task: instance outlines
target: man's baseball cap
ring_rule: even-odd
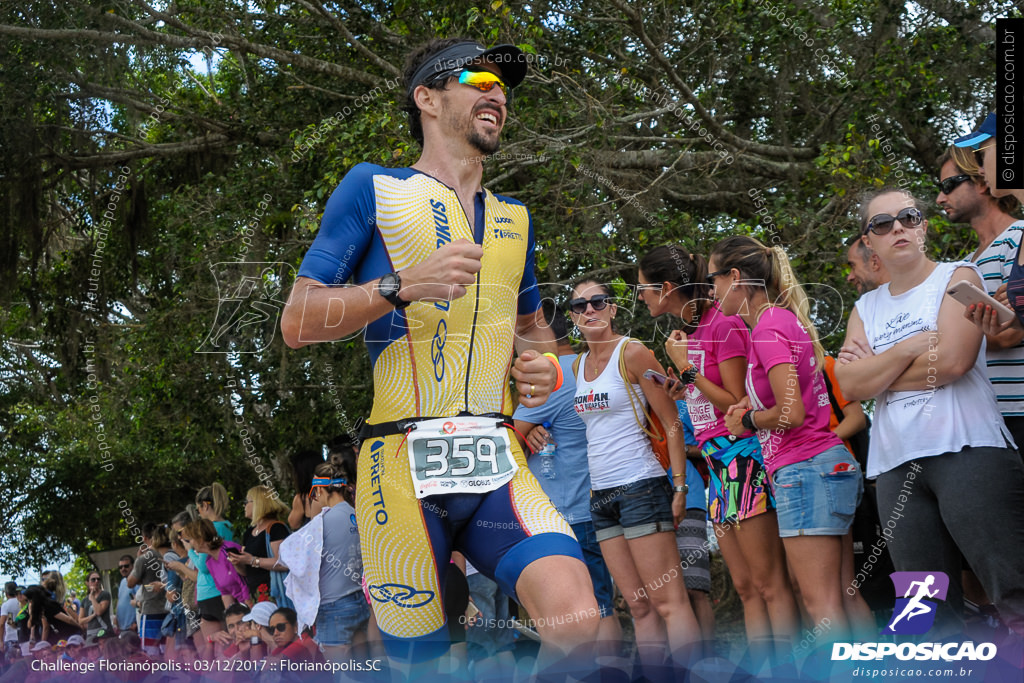
[[[997,136],[997,118],[995,113],[990,113],[979,127],[974,131],[968,135],[957,138],[953,143],[954,146],[964,148],[976,148],[982,143],[988,139]]]
[[[69,637],[66,642],[67,646],[81,646],[85,644],[84,638],[80,635],[75,634]]]
[[[510,88],[516,87],[524,80],[527,70],[527,62],[524,54],[518,47],[508,44],[499,45],[488,49],[474,41],[463,41],[440,51],[426,60],[416,71],[408,84],[407,94],[411,94],[418,86],[431,82],[440,74],[459,70],[478,60],[486,60],[498,66],[504,83]]]
[[[271,616],[278,609],[276,605],[271,602],[265,601],[256,603],[252,608],[250,612],[242,617],[242,621],[254,622],[265,627],[269,627],[269,620]]]
[[[37,652],[43,650],[48,650],[52,649],[51,644],[47,641],[38,641],[31,649],[32,652]]]

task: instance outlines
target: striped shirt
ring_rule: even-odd
[[[996,350],[989,347],[986,354],[988,376],[996,393],[1000,411],[1004,417],[1024,416],[1024,342],[1008,349]],[[1001,234],[982,252],[973,254],[971,259],[981,271],[985,288],[990,295],[994,295],[997,289],[1007,282],[1024,234],[1024,221],[1016,221]]]

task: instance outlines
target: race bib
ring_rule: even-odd
[[[418,422],[408,437],[408,451],[415,494],[419,500],[430,495],[454,493],[483,493],[497,489],[512,479],[519,467],[512,455],[510,440],[504,427],[499,427],[496,418],[469,417],[440,418]]]

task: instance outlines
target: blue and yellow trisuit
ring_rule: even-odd
[[[505,429],[512,447],[508,457],[519,466],[509,482],[488,493],[453,493],[416,498],[405,432],[407,418],[510,414],[513,410],[509,382],[517,315],[534,313],[541,306],[534,269],[534,240],[530,216],[524,204],[483,190],[475,196],[475,232],[470,225],[455,191],[431,176],[410,168],[392,169],[364,163],[352,168],[329,200],[318,235],[302,263],[299,274],[326,284],[363,283],[422,262],[435,250],[457,238],[470,239],[483,246],[482,269],[467,294],[451,302],[418,302],[371,322],[364,332],[373,367],[375,396],[358,462],[357,513],[368,593],[390,655],[421,660],[439,655],[449,647],[441,593],[452,549],[462,551],[477,569],[497,582],[513,598],[520,573],[532,561],[551,554],[583,558],[572,532],[531,474],[511,430]]]

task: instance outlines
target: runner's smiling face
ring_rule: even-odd
[[[507,101],[501,88],[495,85],[486,93],[473,86],[460,84],[456,76],[442,94],[441,122],[447,136],[464,139],[481,154],[487,155],[494,154],[500,147],[500,136],[507,114]],[[471,65],[472,70],[486,70],[501,77],[500,69],[494,64],[484,62]]]

